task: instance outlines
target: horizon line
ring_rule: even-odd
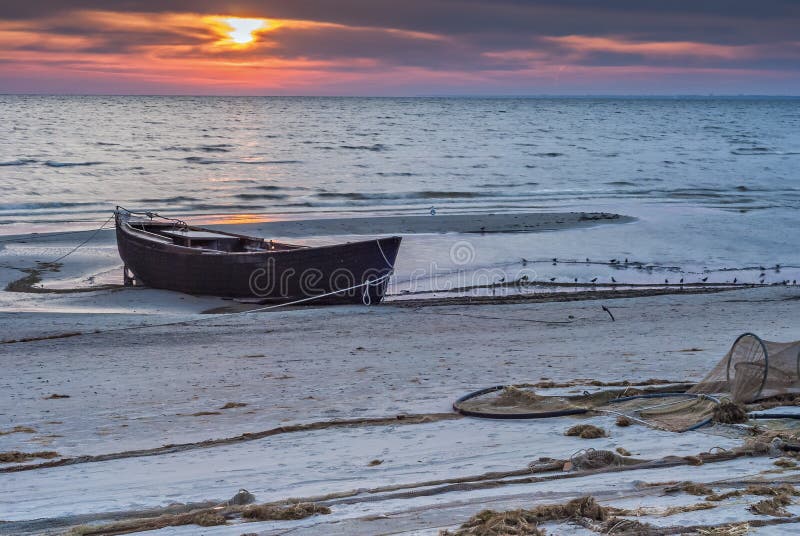
[[[182,93],[90,93],[6,92],[0,91],[0,96],[61,97],[209,97],[232,98],[373,98],[377,99],[418,98],[469,98],[478,99],[482,98],[503,99],[570,98],[636,98],[647,99],[670,98],[715,98],[736,99],[759,98],[800,98],[800,94],[760,93],[655,93],[589,93],[561,94],[557,93],[522,94],[454,94],[374,95],[341,94],[325,95],[303,94],[288,95],[276,94],[226,94]]]

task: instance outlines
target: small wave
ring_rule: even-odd
[[[31,210],[63,208],[96,205],[96,203],[88,202],[43,202],[39,203],[0,203],[0,211]]]
[[[379,143],[371,145],[367,146],[368,145],[340,145],[339,147],[343,149],[356,150],[365,150],[377,152],[382,151],[388,150],[388,147]]]
[[[241,193],[234,196],[238,198],[245,200],[267,199],[276,200],[286,199],[289,196],[281,194],[259,194]]]
[[[203,157],[194,156],[183,158],[186,162],[206,165],[213,164],[217,164],[230,163],[224,160],[208,159]]]
[[[96,142],[96,145],[101,146],[118,146],[121,144],[115,143],[105,142],[99,141],[101,142]]]
[[[478,187],[483,188],[508,188],[528,186],[538,186],[540,183],[533,181],[527,181],[529,182],[517,183],[487,183],[479,185]]]
[[[19,159],[5,162],[0,162],[0,167],[22,166],[37,162],[36,160],[32,159]]]
[[[629,181],[610,181],[605,183],[605,184],[613,186],[636,186],[638,185],[634,183]]]
[[[267,165],[280,165],[297,164],[301,164],[303,161],[295,160],[271,160],[267,161],[251,160],[244,160],[240,161],[236,161],[235,163],[240,164],[252,164],[256,165],[260,164]]]
[[[184,160],[189,163],[206,165],[213,164],[231,164],[254,165],[272,165],[295,164],[303,163],[297,160],[271,160],[267,161],[263,160],[232,160],[210,159],[203,157],[192,156],[184,158]]]
[[[496,197],[498,194],[461,191],[429,191],[389,193],[370,193],[348,192],[320,192],[315,195],[321,198],[333,198],[355,200],[380,200],[403,199],[452,199],[465,198]]]
[[[283,189],[282,187],[274,185],[259,185],[252,188],[255,189],[267,191],[274,191]]]
[[[188,152],[198,151],[210,153],[223,152],[231,152],[234,146],[229,144],[211,144],[207,145],[200,145],[195,147],[183,146],[172,146],[164,147],[164,150]]]
[[[137,202],[144,203],[175,203],[192,202],[200,200],[197,198],[186,196],[176,196],[168,198],[157,198],[141,199]]]
[[[753,147],[749,148],[743,147],[731,151],[731,154],[747,156],[770,155],[784,156],[785,155],[796,155],[800,154],[800,152],[787,152],[774,150],[764,147]]]
[[[376,175],[383,177],[407,177],[416,176],[419,174],[408,172],[377,172]]]
[[[547,152],[543,153],[535,153],[534,156],[543,157],[559,157],[564,155],[564,153],[556,152]]]
[[[58,168],[63,167],[70,167],[93,166],[103,164],[104,162],[95,161],[79,162],[66,162],[50,161],[46,161],[43,165],[50,167],[54,167]]]

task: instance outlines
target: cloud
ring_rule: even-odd
[[[633,92],[698,87],[692,79],[712,88],[715,75],[728,89],[733,78],[744,87],[779,93],[795,93],[800,72],[800,43],[796,35],[800,2],[767,0],[756,3],[733,0],[650,2],[619,0],[599,3],[588,0],[552,1],[406,0],[402,3],[359,0],[239,0],[223,14],[217,0],[116,1],[84,0],[32,0],[0,4],[0,92],[71,87],[70,91],[92,92],[94,87],[116,87],[118,92],[265,92],[362,93],[369,90],[467,93],[581,91],[589,93],[612,80]],[[230,16],[263,18],[270,22],[251,45],[233,46],[223,19]]]

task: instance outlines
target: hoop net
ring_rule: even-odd
[[[759,399],[788,394],[800,394],[800,341],[785,343],[766,341],[750,333],[745,333],[736,339],[730,350],[708,375],[688,392],[693,393],[722,394],[730,396],[736,403],[749,403]]]

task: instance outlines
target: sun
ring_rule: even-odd
[[[226,18],[222,21],[230,28],[227,32],[230,40],[239,45],[245,45],[254,42],[256,38],[255,32],[267,27],[267,21],[263,19],[241,18]]]

